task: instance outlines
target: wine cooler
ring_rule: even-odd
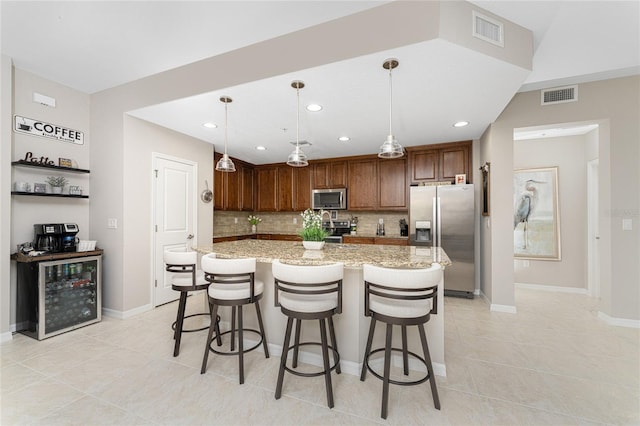
[[[18,264],[18,283],[16,320],[18,331],[40,340],[100,321],[101,317],[101,256],[89,256],[87,257],[75,257],[58,260]]]

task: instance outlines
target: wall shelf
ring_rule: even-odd
[[[87,195],[79,195],[65,194],[43,193],[28,192],[16,191],[12,191],[11,194],[14,195],[35,196],[52,197],[75,198],[82,198],[87,199],[90,197]]]
[[[90,173],[90,170],[84,169],[67,167],[52,165],[48,165],[32,162],[22,160],[11,162],[12,166],[29,167],[43,169],[50,169],[67,172],[78,173]]]

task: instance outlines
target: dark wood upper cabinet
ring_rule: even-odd
[[[378,203],[378,209],[385,210],[407,210],[407,193],[406,160],[404,157],[399,159],[378,159],[378,186],[379,190]]]
[[[347,187],[347,160],[330,160],[313,164],[313,188],[316,189],[339,188],[343,188]]]
[[[294,171],[293,167],[286,165],[279,165],[277,168],[277,205],[276,207],[277,211],[293,211],[293,207],[294,181],[293,177]]]
[[[348,190],[347,197],[349,210],[375,210],[378,203],[378,158],[348,161]]]
[[[407,148],[408,153],[409,175],[410,184],[429,182],[449,181],[454,184],[456,174],[466,174],[468,184],[472,182],[473,175],[471,167],[472,159],[472,141],[465,141],[445,144],[431,145]]]
[[[311,207],[312,169],[311,167],[293,168],[294,183],[293,204],[293,209],[296,211],[303,211]]]
[[[253,195],[254,189],[253,166],[240,160],[233,158],[234,163],[236,167],[236,172],[222,172],[214,170],[214,210],[240,210],[253,211],[254,207],[254,202]],[[218,153],[214,153],[214,168],[222,154]]]
[[[242,166],[241,173],[241,179],[242,183],[241,188],[242,197],[241,200],[240,210],[247,211],[254,211],[254,188],[255,184],[254,179],[254,168],[250,167]]]
[[[276,187],[278,174],[278,170],[276,166],[270,166],[266,167],[257,167],[255,171],[256,175],[256,211],[277,211],[277,194]]]

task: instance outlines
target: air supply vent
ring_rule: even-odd
[[[560,103],[574,102],[578,100],[578,85],[568,86],[549,89],[541,90],[541,105],[557,104]]]
[[[504,27],[503,23],[472,10],[473,26],[473,36],[498,46],[504,47]]]
[[[290,141],[289,143],[295,146],[297,144],[300,146],[311,146],[312,144],[306,140],[301,140],[298,142],[294,141]]]

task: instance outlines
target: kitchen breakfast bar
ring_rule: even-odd
[[[215,253],[219,258],[257,258],[256,278],[265,282],[264,294],[260,304],[270,352],[277,357],[281,353],[287,319],[274,304],[274,282],[271,270],[272,262],[278,259],[282,262],[295,265],[320,265],[338,262],[344,263],[343,293],[343,312],[334,318],[342,371],[349,374],[359,375],[365,348],[370,318],[364,316],[364,289],[362,265],[367,264],[391,268],[429,268],[433,262],[445,266],[452,264],[445,252],[439,248],[427,248],[408,246],[350,244],[326,244],[322,250],[305,250],[301,242],[246,239],[219,243],[194,248],[201,254]],[[437,312],[425,326],[435,374],[446,376],[444,355],[444,290],[442,285],[438,289]],[[409,351],[420,352],[420,340],[417,332],[409,329],[408,338]],[[320,353],[300,352],[301,361],[316,365],[321,365]],[[316,327],[305,327],[302,332],[302,341],[320,341]],[[247,309],[245,322],[249,328],[258,328],[254,309]],[[384,337],[382,331],[375,336],[374,347],[383,346]],[[230,313],[222,310],[222,328],[225,328]],[[399,339],[400,333],[395,333],[393,346],[400,345]],[[409,364],[411,368],[421,370],[425,366]],[[399,366],[402,360],[394,360]],[[246,341],[252,337],[248,335]]]

